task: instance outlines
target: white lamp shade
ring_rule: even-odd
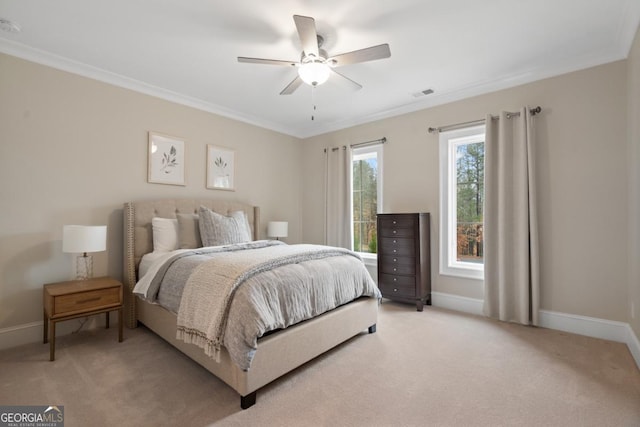
[[[98,252],[106,250],[106,238],[107,226],[93,226],[71,225],[65,225],[63,228],[63,252],[68,253],[75,253]]]
[[[268,228],[267,233],[269,237],[288,237],[288,222],[282,221],[272,221],[268,223]]]
[[[323,63],[319,62],[309,62],[301,65],[298,69],[298,73],[301,79],[306,83],[313,86],[320,85],[327,81],[330,75],[330,70],[329,66]]]

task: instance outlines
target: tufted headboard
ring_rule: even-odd
[[[134,328],[136,324],[135,299],[132,292],[137,280],[137,270],[143,255],[153,251],[152,229],[151,224],[153,217],[170,218],[177,218],[177,214],[198,213],[199,206],[204,206],[220,214],[227,215],[235,211],[241,210],[246,213],[252,232],[253,240],[259,240],[259,208],[248,204],[234,201],[207,199],[158,199],[130,202],[124,204],[124,269],[123,276],[124,280],[125,308],[126,325]]]

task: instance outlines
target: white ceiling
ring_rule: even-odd
[[[0,0],[0,17],[21,25],[21,33],[0,32],[0,51],[295,136],[306,137],[588,67],[626,58],[640,20],[640,0],[396,0],[390,1],[350,0],[277,0],[108,0]],[[324,48],[333,55],[384,43],[390,44],[391,58],[340,67],[338,71],[364,86],[357,92],[334,77],[314,91],[304,84],[293,95],[283,96],[278,93],[295,77],[296,69],[236,62],[239,56],[299,61],[301,49],[292,15],[296,14],[315,17],[318,33],[326,38]],[[419,97],[412,95],[430,87],[436,93]],[[313,103],[318,106],[311,121]]]

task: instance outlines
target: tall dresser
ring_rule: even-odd
[[[378,244],[377,251],[378,285],[382,293],[383,297],[407,303],[415,303],[418,311],[422,311],[424,304],[431,305],[431,274],[430,251],[430,213],[398,213],[396,214],[377,214],[377,223]]]

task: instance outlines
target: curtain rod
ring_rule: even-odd
[[[349,145],[350,148],[358,147],[380,143],[383,144],[387,141],[386,137],[384,137],[379,139],[358,143],[357,143]],[[340,147],[333,147],[332,146],[331,151],[335,151],[340,149]],[[342,146],[342,149],[345,150],[347,146]],[[327,152],[327,148],[325,148],[324,150],[325,154]]]
[[[353,148],[362,146],[371,145],[379,143],[383,144],[387,141],[386,137],[385,137],[378,139],[364,142],[353,144],[350,145],[351,148]]]
[[[453,130],[471,126],[484,124],[486,120],[484,119],[477,120],[461,123],[449,125],[438,127],[429,127],[428,130],[429,133],[446,131],[449,130]],[[537,106],[529,110],[532,116],[536,115],[542,111],[541,107]],[[513,116],[519,116],[521,112],[507,112],[507,118],[511,118]],[[491,116],[491,118],[495,120],[500,118],[497,116]]]

